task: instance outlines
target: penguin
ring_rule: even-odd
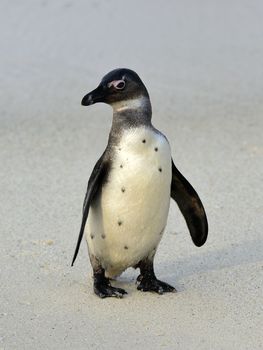
[[[205,243],[208,235],[208,223],[204,207],[197,193],[176,167],[172,159],[170,146],[166,137],[151,124],[152,110],[149,94],[144,84],[136,72],[125,68],[120,68],[112,71],[104,76],[97,88],[83,97],[81,104],[87,106],[101,102],[110,105],[113,110],[113,118],[107,146],[104,152],[95,165],[89,180],[83,206],[83,215],[77,243],[71,266],[75,261],[84,234],[87,242],[89,256],[93,272],[93,286],[95,294],[101,298],[110,297],[122,298],[126,294],[126,290],[111,286],[110,280],[118,276],[129,267],[140,268],[140,273],[137,279],[138,284],[137,289],[144,292],[154,292],[160,294],[177,291],[174,287],[158,279],[155,274],[153,263],[157,248],[165,230],[171,197],[175,201],[184,217],[194,244],[199,247]]]

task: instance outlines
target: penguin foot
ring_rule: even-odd
[[[94,290],[95,294],[99,296],[101,298],[111,297],[122,298],[124,294],[128,294],[127,293],[124,289],[113,287],[111,286],[109,282],[104,282],[102,283],[94,283]]]
[[[169,292],[176,292],[176,289],[172,286],[166,283],[159,280],[155,277],[144,277],[141,275],[139,275],[137,279],[138,283],[139,281],[140,283],[137,287],[138,290],[145,292],[149,291],[151,292],[155,292],[161,295],[161,294]]]
[[[150,259],[147,258],[139,262],[138,267],[140,268],[140,272],[141,272],[137,279],[137,283],[140,283],[137,287],[137,289],[142,291],[145,292],[149,291],[154,292],[161,294],[169,292],[176,292],[176,289],[172,286],[168,284],[157,279],[154,272],[153,261],[154,260]]]
[[[93,270],[94,274],[93,279],[94,277],[94,286],[93,286],[95,294],[101,298],[111,297],[122,298],[124,294],[128,294],[127,293],[124,289],[113,287],[111,285],[108,277],[105,276],[105,271],[99,263],[99,262],[96,258],[92,256]]]

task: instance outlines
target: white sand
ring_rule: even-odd
[[[0,127],[1,254],[0,349],[258,349],[262,348],[263,309],[262,304],[263,270],[262,212],[263,48],[263,1],[132,1],[12,1],[2,0],[0,4],[0,83]],[[99,300],[92,292],[91,270],[84,243],[74,269],[70,265],[80,225],[82,204],[88,178],[93,166],[106,144],[111,121],[111,111],[108,106],[99,104],[88,108],[80,107],[81,98],[97,85],[102,76],[110,70],[122,66],[136,70],[145,82],[152,99],[154,124],[168,136],[176,165],[196,188],[206,207],[210,226],[210,234],[206,245],[199,249],[193,245],[182,217],[174,203],[171,207],[167,228],[156,258],[156,270],[158,277],[176,286],[178,294],[160,296],[137,291],[134,284],[138,271],[128,270],[117,283],[130,293],[122,300],[111,299]]]

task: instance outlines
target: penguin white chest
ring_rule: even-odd
[[[85,231],[90,253],[99,258],[104,268],[109,276],[117,275],[127,268],[135,265],[141,260],[154,253],[166,224],[170,200],[171,168],[171,155],[169,143],[163,135],[150,128],[142,127],[126,130],[123,134],[119,143],[115,148],[111,167],[107,181],[102,188],[101,193],[96,199],[91,208]]]

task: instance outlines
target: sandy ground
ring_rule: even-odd
[[[0,349],[240,349],[262,349],[263,309],[262,305],[263,269],[262,211],[263,45],[263,1],[132,1],[12,1],[2,0],[0,4],[0,78],[1,84],[0,127],[1,254]],[[136,291],[135,280],[138,272],[130,269],[122,275],[117,284],[130,293],[122,300],[111,299],[99,300],[92,292],[91,270],[84,243],[74,269],[70,265],[80,225],[82,204],[88,178],[95,162],[105,147],[111,122],[111,109],[104,104],[86,108],[79,106],[82,96],[95,87],[103,75],[113,68],[125,66],[137,70],[149,89],[153,106],[153,124],[168,136],[176,165],[197,189],[207,210],[210,228],[209,238],[205,247],[197,248],[193,245],[182,217],[176,206],[172,202],[165,236],[160,245],[156,259],[156,272],[160,278],[176,286],[178,294],[160,296]]]

